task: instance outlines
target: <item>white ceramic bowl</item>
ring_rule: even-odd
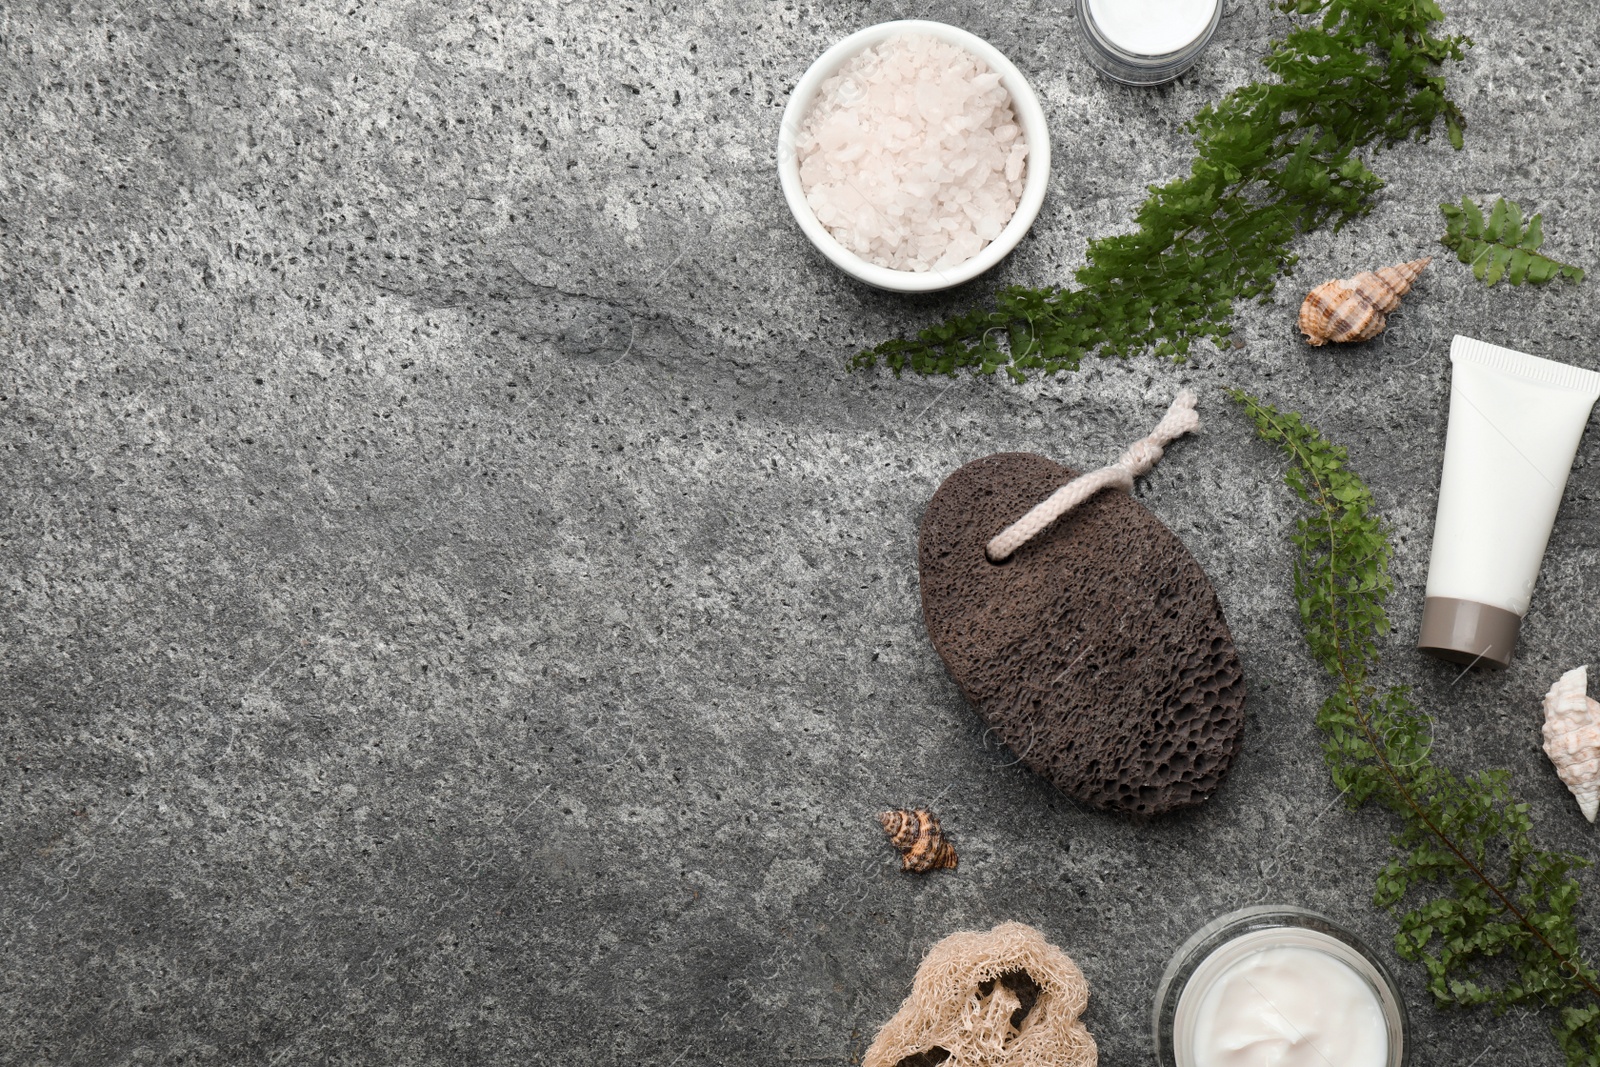
[[[1033,223],[1042,204],[1049,178],[1050,148],[1045,115],[1032,88],[1019,70],[994,46],[967,31],[934,21],[902,20],[870,26],[839,41],[814,62],[798,82],[785,108],[778,143],[779,178],[787,203],[805,235],[834,264],[857,279],[882,289],[904,292],[931,292],[963,284],[993,267],[1016,247]],[[891,269],[868,262],[842,246],[818,220],[804,197],[794,143],[822,83],[857,53],[892,36],[908,33],[927,35],[964,48],[1000,74],[1029,150],[1024,188],[1017,210],[998,237],[972,258],[956,266],[916,272]]]

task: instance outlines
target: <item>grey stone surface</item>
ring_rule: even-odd
[[[1439,716],[1437,751],[1456,767],[1510,766],[1547,843],[1594,855],[1593,835],[1538,750],[1538,697],[1561,670],[1596,657],[1600,616],[1587,581],[1600,554],[1600,436],[1584,441],[1514,667],[1468,677],[1412,653],[1443,438],[1449,337],[1459,331],[1592,367],[1596,286],[1484,291],[1454,262],[1437,263],[1384,340],[1357,352],[1306,351],[1291,329],[1298,296],[1312,283],[1436,250],[1439,200],[1505,193],[1545,212],[1553,251],[1597,264],[1597,10],[1588,5],[1450,0],[1451,25],[1479,42],[1452,82],[1471,122],[1466,150],[1406,145],[1376,161],[1391,184],[1370,219],[1302,242],[1300,266],[1272,304],[1240,312],[1243,345],[1179,367],[1138,359],[1031,385],[846,373],[854,349],[969,305],[996,283],[1064,281],[1090,238],[1126,227],[1144,187],[1187,166],[1183,118],[1245,79],[1285,19],[1239,0],[1204,63],[1174,88],[1136,93],[1095,80],[1077,53],[1066,3],[397,2],[16,3],[0,9],[0,568],[0,1062],[7,1064],[850,1064],[901,999],[923,951],[946,932],[1015,918],[1035,924],[1075,956],[1095,987],[1088,1020],[1109,1065],[1147,1061],[1147,1007],[1166,956],[1199,923],[1249,901],[1289,901],[1327,910],[1392,957],[1392,922],[1368,903],[1391,823],[1336,807],[1310,718],[1325,686],[1304,650],[1289,589],[1291,507],[1274,457],[1220,393],[1234,383],[1301,410],[1348,446],[1396,528],[1398,592],[1388,669]],[[1201,390],[1205,430],[1174,450],[1138,491],[1210,572],[1229,615],[1252,689],[1244,752],[1214,803],[1144,826],[1077,810],[994,747],[941,669],[919,622],[914,541],[922,506],[946,473],[987,451],[1024,448],[1079,465],[1114,456],[1188,382]],[[808,248],[774,183],[774,135],[787,92],[816,53],[854,28],[910,13],[984,34],[1030,74],[1048,109],[1058,160],[1034,235],[990,278],[942,297],[901,299],[855,286]],[[1412,966],[1399,966],[1424,1066],[1559,1063],[1542,1019],[1437,1012]],[[921,879],[900,874],[872,813],[932,801],[962,851],[961,870]],[[1582,913],[1590,947],[1600,944],[1592,870]]]

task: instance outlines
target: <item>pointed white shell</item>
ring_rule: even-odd
[[[1579,667],[1565,673],[1550,689],[1543,701],[1545,723],[1543,728],[1544,748],[1563,781],[1576,798],[1585,817],[1593,824],[1600,809],[1600,703],[1587,696],[1587,668]]]

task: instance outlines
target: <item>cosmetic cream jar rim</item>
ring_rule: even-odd
[[[1152,1029],[1159,1067],[1192,1067],[1188,1049],[1176,1047],[1181,1023],[1193,1021],[1180,1016],[1190,984],[1194,982],[1196,997],[1189,1002],[1193,1011],[1208,988],[1200,983],[1214,981],[1228,968],[1250,955],[1268,948],[1288,946],[1316,948],[1345,963],[1367,983],[1377,998],[1387,1026],[1388,1048],[1387,1067],[1406,1067],[1410,1060],[1409,1019],[1392,975],[1355,934],[1319,913],[1291,905],[1259,905],[1228,913],[1206,924],[1187,939],[1170,960],[1159,983],[1152,1013]]]
[[[1112,41],[1104,32],[1090,10],[1090,0],[1075,0],[1075,10],[1084,44],[1090,54],[1091,63],[1099,73],[1117,82],[1137,86],[1153,86],[1172,81],[1193,66],[1214,38],[1226,11],[1226,0],[1217,0],[1211,18],[1201,33],[1179,49],[1164,54],[1143,54],[1130,51]]]

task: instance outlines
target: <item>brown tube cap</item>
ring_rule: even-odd
[[[1446,597],[1426,597],[1417,649],[1440,658],[1463,665],[1481,664],[1502,668],[1508,666],[1515,648],[1522,618],[1511,611],[1478,602]]]

